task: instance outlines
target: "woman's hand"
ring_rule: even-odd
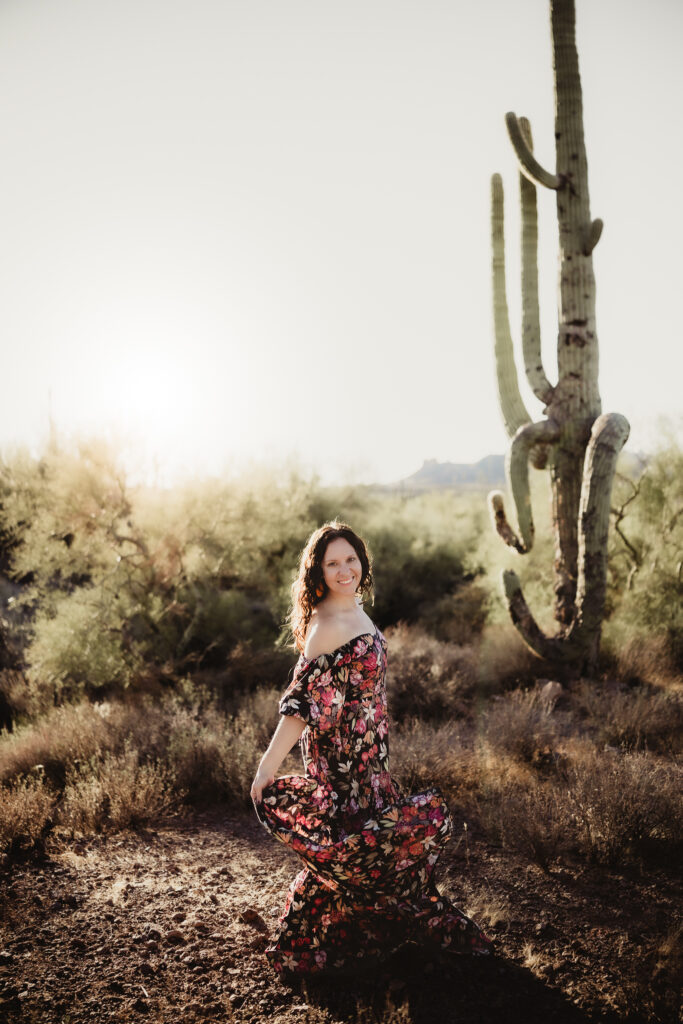
[[[255,804],[261,804],[263,790],[274,782],[275,774],[287,754],[306,728],[306,723],[301,719],[295,716],[281,716],[280,721],[269,746],[262,758],[251,786],[251,796]]]
[[[251,790],[251,797],[255,804],[260,804],[262,801],[262,796],[263,790],[274,782],[274,774],[260,765],[252,783]]]

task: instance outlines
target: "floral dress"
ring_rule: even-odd
[[[356,637],[329,654],[310,660],[300,656],[291,683],[279,703],[280,714],[300,717],[307,725],[300,739],[305,775],[279,777],[265,790],[257,812],[265,828],[299,855],[305,865],[290,886],[275,942],[265,951],[276,971],[305,975],[327,970],[353,970],[355,965],[383,958],[408,940],[427,942],[441,948],[476,954],[489,953],[490,941],[477,925],[437,891],[432,875],[443,844],[453,829],[448,807],[438,789],[404,796],[389,773],[388,722],[385,685],[386,642],[379,630]]]

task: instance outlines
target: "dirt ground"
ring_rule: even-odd
[[[267,834],[254,816],[216,813],[183,819],[142,832],[84,841],[47,854],[43,861],[16,865],[0,878],[0,1021],[51,1024],[148,1021],[267,1022],[274,1024],[336,1024],[340,1022],[382,1021],[386,1024],[512,1024],[516,1022],[673,1021],[678,1018],[676,987],[680,982],[680,948],[671,937],[682,895],[673,870],[613,872],[564,865],[546,874],[475,837],[451,843],[444,854],[439,883],[457,903],[479,920],[496,922],[486,929],[498,944],[495,958],[431,957],[416,947],[405,948],[384,966],[356,979],[326,980],[296,988],[280,983],[263,955],[268,933],[273,934],[289,883],[300,867],[296,858]]]

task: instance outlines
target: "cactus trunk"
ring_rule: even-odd
[[[509,482],[516,507],[519,527],[517,533],[506,520],[502,494],[490,495],[496,528],[505,541],[522,554],[533,544],[533,520],[529,501],[528,458],[539,468],[546,458],[551,477],[553,526],[555,537],[554,577],[556,636],[546,637],[535,623],[514,573],[504,573],[504,584],[511,615],[524,640],[540,656],[568,662],[583,671],[596,666],[605,593],[607,536],[612,482],[617,457],[628,435],[628,422],[617,413],[602,417],[598,381],[598,347],[592,250],[600,236],[602,221],[591,221],[578,58],[575,41],[574,0],[550,0],[555,88],[556,174],[542,168],[533,155],[529,123],[509,113],[505,120],[521,166],[523,330],[525,368],[531,389],[545,403],[544,420],[531,424],[521,408],[505,299],[502,182],[494,175],[492,201],[496,351],[501,405],[508,433],[514,437],[507,465]],[[555,189],[559,235],[558,379],[553,387],[541,366],[537,286],[536,184]]]

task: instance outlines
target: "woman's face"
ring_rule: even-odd
[[[362,567],[361,562],[353,546],[345,538],[338,538],[330,541],[323,556],[322,565],[324,580],[329,592],[336,594],[354,595],[360,584],[362,576]]]

